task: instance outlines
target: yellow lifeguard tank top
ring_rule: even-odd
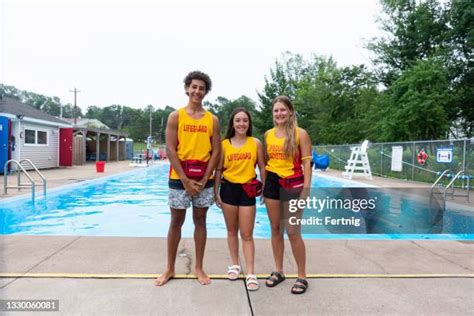
[[[257,143],[253,137],[247,137],[247,139],[243,146],[239,148],[235,148],[231,143],[229,139],[222,140],[222,148],[224,156],[223,172],[223,176],[228,182],[243,184],[251,181],[256,177],[255,166],[257,162]]]
[[[213,133],[213,120],[211,112],[206,111],[204,115],[201,119],[197,120],[188,115],[184,108],[180,108],[178,111],[178,139],[177,154],[180,161],[191,160],[197,160],[205,162],[209,161],[210,159],[212,147],[211,142],[211,137]],[[170,179],[180,179],[177,173],[170,166]]]
[[[275,134],[276,129],[272,127],[272,129],[268,131],[265,137],[265,141],[267,154],[269,159],[266,165],[265,170],[272,172],[276,174],[282,178],[290,176],[302,172],[301,161],[301,157],[299,154],[296,158],[287,156],[284,150],[284,143],[286,138],[277,138]],[[299,143],[299,130],[297,127],[296,134],[296,139],[298,145]]]

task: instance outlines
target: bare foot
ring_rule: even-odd
[[[160,275],[154,282],[155,286],[162,286],[164,285],[171,279],[175,276],[175,273],[171,271],[166,271],[166,272]]]
[[[206,285],[210,284],[211,281],[208,275],[201,269],[196,269],[195,272],[196,277],[197,275],[198,281],[201,285]]]

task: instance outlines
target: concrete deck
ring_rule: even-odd
[[[94,179],[119,173],[134,169],[134,167],[129,167],[130,161],[120,161],[118,162],[110,162],[105,164],[105,169],[103,173],[97,173],[96,171],[95,162],[89,162],[84,165],[52,169],[40,170],[40,171],[47,180],[47,188],[50,189],[52,188]],[[0,200],[6,198],[22,195],[31,195],[31,189],[28,188],[19,190],[15,189],[9,189],[6,195],[3,189],[4,179],[4,175],[0,175],[0,183],[2,186],[2,190],[0,190]],[[38,193],[42,192],[42,181],[38,175],[33,171],[29,172],[36,184],[36,190]],[[9,175],[7,178],[9,186],[17,186],[17,179],[16,175]],[[30,184],[26,176],[22,174],[21,179],[21,184]]]
[[[59,299],[61,313],[101,314],[144,314],[169,315],[173,314],[210,315],[234,314],[243,315],[318,314],[334,315],[383,314],[427,314],[431,315],[452,314],[467,314],[474,309],[474,243],[459,241],[419,241],[333,240],[307,240],[307,271],[320,276],[310,280],[310,287],[306,295],[298,296],[289,293],[294,280],[289,279],[275,288],[268,288],[260,281],[261,288],[255,292],[247,293],[242,279],[234,282],[223,279],[213,279],[210,285],[203,286],[193,279],[174,279],[161,289],[153,285],[153,280],[166,266],[166,240],[162,238],[66,237],[32,236],[1,236],[0,241],[1,256],[0,270],[2,277],[7,273],[37,273],[40,278],[26,277],[22,278],[6,277],[0,278],[0,298],[5,299]],[[225,239],[209,239],[207,247],[205,261],[206,272],[213,275],[225,274],[229,258]],[[194,242],[185,238],[180,245],[176,269],[177,274],[190,275],[194,264]],[[267,275],[273,268],[270,240],[256,240],[256,273]],[[297,272],[289,245],[285,244],[285,270],[288,275]],[[111,279],[99,279],[82,274],[115,274]],[[388,277],[371,278],[370,274],[380,274]],[[49,273],[62,273],[63,277],[54,277]],[[406,277],[391,278],[395,273]],[[445,277],[430,277],[442,273]],[[329,278],[327,274],[337,274]]]
[[[367,315],[384,314],[469,315],[474,309],[474,241],[410,240],[306,240],[307,254],[307,272],[313,276],[307,293],[300,296],[289,294],[294,279],[289,279],[274,288],[267,288],[261,279],[259,291],[247,293],[243,279],[233,282],[223,279],[213,279],[210,285],[202,286],[195,279],[183,278],[172,280],[163,288],[153,286],[153,279],[166,267],[166,238],[147,238],[32,236],[8,236],[0,236],[0,299],[59,299],[59,314],[112,315],[142,314],[147,315],[298,315]],[[90,179],[129,170],[128,162],[106,164],[104,175],[95,173],[95,165],[45,171],[51,187]],[[220,277],[230,263],[226,239],[208,239],[204,265],[207,273]],[[184,277],[192,275],[194,263],[194,244],[192,239],[183,239],[180,244],[176,272]],[[270,240],[256,240],[256,273],[266,275],[274,269]],[[288,276],[297,272],[290,246],[286,243],[284,265]],[[24,275],[36,273],[36,277]],[[22,194],[30,194],[28,189]]]

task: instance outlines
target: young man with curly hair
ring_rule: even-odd
[[[211,89],[212,84],[208,75],[199,71],[193,71],[184,78],[184,86],[188,99],[187,105],[173,112],[169,116],[166,129],[166,147],[169,160],[171,164],[169,179],[169,203],[171,215],[171,220],[167,240],[167,270],[156,279],[155,285],[162,286],[175,276],[175,264],[178,246],[181,238],[181,228],[185,220],[186,209],[192,206],[193,210],[193,219],[195,227],[194,236],[196,256],[195,274],[199,282],[203,285],[210,284],[210,279],[203,269],[203,259],[207,236],[206,223],[207,210],[214,202],[214,193],[213,189],[214,181],[211,177],[218,161],[220,152],[220,128],[218,118],[204,109],[202,103],[204,98]]]

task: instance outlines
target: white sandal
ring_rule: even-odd
[[[234,281],[238,279],[241,271],[241,267],[238,265],[231,265],[233,266],[228,266],[228,272],[227,270],[228,278],[228,279]]]
[[[259,289],[259,285],[258,280],[256,276],[257,275],[249,274],[248,274],[246,278],[246,286],[247,290],[251,291],[255,291]],[[252,284],[256,285],[256,287],[250,287],[251,283]]]

